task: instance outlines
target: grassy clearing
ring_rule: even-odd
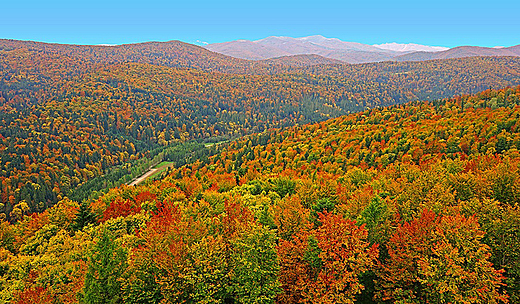
[[[158,169],[165,166],[173,166],[174,163],[172,162],[166,161],[164,161],[160,163],[153,167],[156,169]]]

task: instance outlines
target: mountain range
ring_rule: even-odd
[[[502,48],[494,48],[471,46],[462,46],[451,48],[421,45],[412,43],[408,44],[389,43],[376,45],[371,45],[353,42],[346,42],[336,38],[327,38],[320,35],[299,38],[271,36],[257,41],[241,40],[221,43],[209,44],[203,47],[209,50],[236,58],[252,60],[263,60],[287,56],[302,55],[317,55],[347,63],[363,63],[387,61],[420,61],[438,59],[458,58],[478,56],[520,56],[520,45]]]

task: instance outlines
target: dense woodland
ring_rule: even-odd
[[[215,155],[191,162],[174,170],[164,179],[135,187],[122,186],[112,189],[95,200],[80,202],[64,197],[56,204],[42,212],[25,215],[22,209],[16,223],[0,222],[0,301],[8,303],[374,303],[519,303],[520,296],[520,86],[443,99],[373,108],[320,122],[267,130],[221,144]],[[140,85],[155,90],[153,80]]]
[[[98,196],[109,189],[131,180],[160,160],[175,161],[177,168],[198,157],[207,157],[217,152],[202,145],[208,142],[219,142],[272,129],[317,122],[359,111],[419,100],[431,100],[520,84],[520,59],[503,57],[470,58],[408,63],[388,62],[362,65],[322,64],[319,58],[295,56],[264,61],[248,61],[220,55],[195,46],[179,42],[138,44],[111,47],[62,45],[5,40],[0,40],[0,218],[15,221],[32,212],[40,212],[66,197],[77,201]]]

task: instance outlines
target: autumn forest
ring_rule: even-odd
[[[63,45],[0,39],[0,303],[496,303],[520,303],[520,57],[473,57],[412,62],[385,62],[358,64],[331,62],[319,56],[300,55],[254,61],[230,57],[179,41],[106,46]],[[129,185],[152,168],[165,169],[136,185]]]

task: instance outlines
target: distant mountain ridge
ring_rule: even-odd
[[[432,52],[436,52],[448,50],[449,48],[446,47],[432,46],[421,45],[413,43],[403,44],[397,43],[393,42],[395,43],[388,43],[376,45],[373,45],[379,48],[393,51],[404,52],[414,52],[419,51]]]
[[[390,43],[375,45],[370,45],[354,42],[346,42],[336,38],[327,38],[320,35],[301,37],[302,38],[282,37],[272,36],[255,41],[243,40],[211,44],[204,46],[206,49],[236,58],[251,60],[265,60],[279,57],[297,55],[317,55],[327,58],[338,60],[347,63],[364,63],[386,61],[419,61],[437,59],[460,58],[478,56],[520,56],[519,46],[496,48],[469,46],[463,46],[452,48],[421,45],[412,43],[406,44]]]
[[[486,47],[466,46],[461,46],[449,49],[444,51],[438,52],[417,52],[406,54],[399,56],[395,57],[394,60],[401,61],[419,61],[439,59],[447,59],[468,57],[483,56],[487,57],[490,56],[520,56],[520,45],[506,48],[490,48]]]

